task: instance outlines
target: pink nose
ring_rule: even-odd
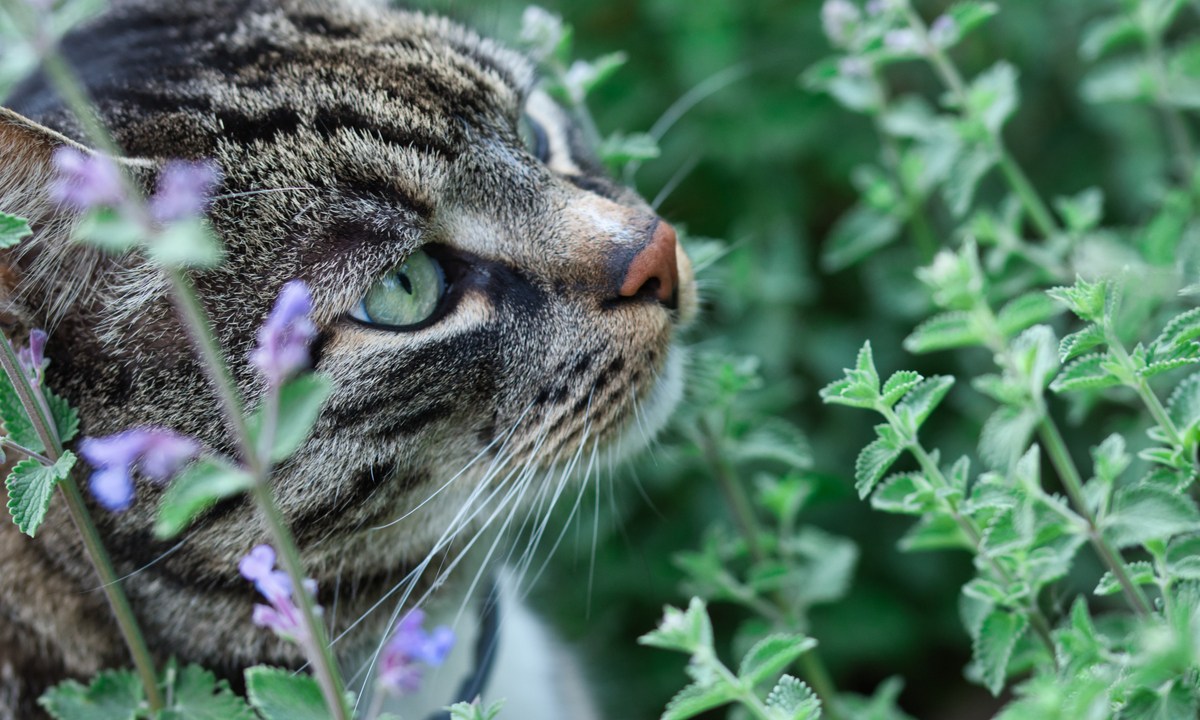
[[[676,256],[677,237],[675,231],[671,225],[663,221],[659,221],[648,244],[634,256],[627,269],[618,293],[622,297],[630,298],[641,297],[652,297],[669,307],[674,307],[676,300],[676,290],[678,283],[678,268]]]

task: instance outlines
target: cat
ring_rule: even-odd
[[[496,560],[478,533],[512,529],[534,511],[537,526],[575,469],[590,468],[600,453],[631,452],[660,429],[682,389],[683,355],[672,339],[696,314],[695,279],[674,232],[639,196],[607,177],[570,113],[539,90],[528,59],[445,19],[356,0],[116,0],[104,15],[67,35],[61,44],[123,152],[122,164],[148,190],[164,160],[212,158],[224,171],[209,217],[227,252],[223,266],[191,275],[242,393],[253,400],[263,389],[245,361],[259,325],[282,284],[297,277],[311,285],[319,334],[311,363],[336,386],[306,445],[273,473],[272,485],[318,587],[339,659],[353,678],[401,610],[417,602],[450,615],[477,599]],[[199,437],[214,451],[232,452],[211,393],[171,306],[161,274],[137,254],[107,256],[69,241],[77,217],[46,194],[56,147],[86,147],[85,133],[39,74],[19,86],[0,111],[0,211],[30,218],[35,235],[0,255],[0,307],[9,336],[40,327],[50,330],[48,384],[79,408],[84,435],[101,436],[134,426],[157,425]],[[177,543],[155,540],[151,527],[159,488],[139,481],[138,502],[124,514],[92,510],[156,659],[201,663],[237,685],[243,668],[258,663],[299,667],[297,648],[250,624],[254,590],[237,572],[237,560],[268,535],[246,498],[215,505]],[[128,664],[125,650],[61,501],[34,540],[0,522],[0,719],[40,717],[34,700],[49,684]],[[559,681],[547,678],[536,687],[542,706],[506,717],[586,717],[586,701],[554,697]],[[515,694],[501,678],[521,675],[520,656],[540,652],[501,634],[500,658],[485,696]]]

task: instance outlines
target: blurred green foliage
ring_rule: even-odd
[[[931,260],[931,251],[907,235],[853,265],[830,253],[826,238],[857,199],[855,169],[879,156],[879,138],[869,118],[847,112],[826,95],[804,89],[803,71],[831,54],[817,1],[574,0],[541,3],[575,28],[576,56],[592,58],[620,49],[629,62],[587,99],[601,133],[664,131],[660,156],[642,164],[632,182],[648,198],[662,197],[661,214],[696,238],[723,238],[728,247],[699,274],[706,309],[687,337],[697,364],[682,419],[630,468],[604,479],[585,504],[534,597],[558,620],[566,635],[585,649],[608,717],[653,718],[685,680],[677,660],[633,644],[656,621],[663,603],[681,604],[692,591],[678,557],[693,569],[713,525],[730,526],[730,506],[714,478],[713,465],[688,430],[705,413],[716,374],[737,368],[713,357],[753,357],[753,377],[721,423],[735,435],[769,418],[791,420],[806,432],[812,455],[801,474],[809,490],[803,522],[853,541],[860,551],[847,597],[812,609],[807,624],[840,690],[870,693],[888,675],[903,674],[902,708],[921,718],[990,717],[1001,703],[962,676],[972,650],[959,616],[959,589],[971,576],[970,557],[952,552],[901,553],[896,546],[911,522],[871,511],[854,493],[855,457],[875,435],[863,415],[822,407],[815,391],[842,373],[865,338],[871,339],[880,368],[911,368],[924,374],[977,372],[991,360],[984,349],[911,357],[902,350],[904,338],[935,309],[913,270]],[[1115,0],[1007,0],[998,15],[950,53],[968,79],[1004,58],[1016,68],[1021,103],[1002,131],[1006,145],[1044,199],[1077,194],[1093,186],[1103,190],[1102,224],[1123,227],[1147,222],[1159,209],[1173,167],[1161,119],[1149,104],[1087,102],[1097,99],[1094,61],[1082,47],[1087,32],[1123,6]],[[972,452],[993,407],[978,393],[954,391],[924,429],[947,459]],[[486,33],[514,40],[524,0],[471,5],[429,0],[425,5],[464,19]],[[939,98],[937,77],[922,62],[888,65],[883,78],[893,94]],[[746,650],[734,633],[747,616],[731,604],[710,605],[720,648]],[[923,208],[938,245],[957,245],[951,208],[935,200]],[[1130,414],[1108,409],[1089,418],[1093,440],[1135,424]],[[979,185],[976,204],[998,206],[1008,190],[995,172]],[[1172,39],[1194,31],[1198,8],[1189,4],[1170,33]],[[1045,600],[1063,611],[1082,580],[1069,580]],[[1073,577],[1094,578],[1100,568],[1092,555],[1080,552]],[[927,22],[949,10],[953,3],[934,0],[915,3]],[[737,468],[747,481],[763,470],[760,459]],[[1086,438],[1072,440],[1075,457],[1086,457]],[[1074,423],[1095,400],[1075,404]]]

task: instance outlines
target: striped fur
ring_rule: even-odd
[[[211,217],[227,248],[227,263],[193,278],[245,396],[262,392],[244,360],[277,288],[295,276],[311,283],[321,333],[314,364],[337,385],[308,445],[276,471],[273,485],[328,607],[337,606],[333,635],[355,628],[337,647],[344,658],[374,645],[400,598],[418,599],[481,527],[517,517],[518,505],[544,507],[560,493],[560,470],[614,444],[641,417],[662,418],[678,391],[678,362],[670,347],[673,328],[694,314],[695,295],[686,258],[679,254],[681,286],[677,310],[651,302],[612,302],[613,277],[648,239],[657,219],[640,198],[603,177],[561,111],[533,88],[535,76],[524,58],[443,19],[334,0],[118,0],[109,14],[67,37],[63,45],[140,179],[149,188],[158,164],[171,157],[214,158],[226,173]],[[52,327],[50,382],[80,407],[85,434],[102,435],[136,424],[164,425],[199,436],[214,450],[230,451],[214,405],[154,268],[135,256],[106,258],[67,242],[71,218],[48,202],[42,190],[53,146],[86,139],[41,78],[21,86],[0,118],[0,209],[33,218],[36,237],[3,257],[0,297],[11,330]],[[207,664],[234,679],[250,663],[298,664],[295,649],[250,626],[251,588],[236,574],[236,559],[267,536],[251,506],[243,499],[216,506],[179,544],[156,541],[150,532],[157,488],[143,485],[135,508],[121,515],[96,513],[108,544],[133,603],[156,654]],[[0,716],[29,717],[31,699],[48,683],[124,663],[124,653],[66,515],[58,505],[36,541],[0,524]],[[452,277],[452,302],[438,321],[406,334],[363,327],[345,317],[373,282],[419,246],[441,256]],[[551,136],[552,155],[545,164],[525,151],[515,127],[522,111],[535,113]],[[427,569],[372,614],[370,609],[414,569]]]

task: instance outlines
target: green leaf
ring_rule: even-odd
[[[974,0],[967,0],[953,5],[946,11],[946,15],[953,20],[958,32],[956,40],[966,36],[974,30],[982,25],[999,11],[996,3],[990,2],[981,2]]]
[[[815,639],[798,634],[773,634],[762,639],[751,648],[744,657],[737,674],[739,678],[750,688],[772,679],[785,670],[799,657],[818,645]]]
[[[1144,561],[1134,561],[1126,564],[1131,582],[1135,585],[1154,585],[1156,578],[1154,568],[1150,562]],[[1094,591],[1096,595],[1104,596],[1116,594],[1122,591],[1122,586],[1110,569],[1102,577]]]
[[[719,707],[735,700],[739,694],[736,689],[725,683],[707,684],[697,682],[687,686],[677,693],[669,702],[660,720],[687,720],[714,708]]]
[[[881,211],[861,202],[839,218],[831,229],[822,251],[821,264],[824,270],[831,273],[840,271],[852,266],[881,248],[890,244],[900,237],[901,221],[895,214]]]
[[[966,106],[970,115],[979,120],[994,134],[998,134],[1017,107],[1018,96],[1017,89],[1017,71],[1013,65],[1002,60],[978,75],[971,83],[967,90]]]
[[[871,497],[872,508],[885,512],[904,514],[921,515],[936,506],[933,492],[927,480],[920,473],[899,473],[885,478]]]
[[[857,457],[855,469],[856,488],[861,499],[865,499],[871,492],[875,485],[902,453],[904,448],[884,438],[879,438],[866,446]]]
[[[157,537],[164,538],[174,537],[184,529],[200,514],[218,501],[241,493],[251,488],[254,480],[251,474],[221,458],[205,457],[191,464],[175,478],[163,495],[154,531]]]
[[[808,469],[814,464],[811,448],[804,433],[791,423],[781,418],[770,418],[762,421],[749,431],[733,445],[733,453],[739,461],[769,460],[783,463],[794,469]]]
[[[784,675],[770,692],[766,700],[767,708],[780,714],[771,716],[786,720],[818,720],[821,716],[821,701],[807,684],[789,675]]]
[[[1084,78],[1080,85],[1080,93],[1085,101],[1095,104],[1151,100],[1154,94],[1156,84],[1153,72],[1145,60],[1135,56],[1117,58],[1097,65]]]
[[[935,375],[924,380],[911,390],[895,408],[896,414],[909,432],[913,435],[928,418],[944,398],[955,382],[955,378],[951,376]]]
[[[918,384],[923,378],[919,373],[912,371],[898,371],[891,376],[883,386],[882,393],[884,404],[890,407],[896,403],[906,393]]]
[[[283,385],[279,390],[278,407],[270,458],[274,464],[291,456],[306,440],[319,415],[321,409],[332,390],[332,382],[324,376],[316,373],[307,373],[299,376]],[[263,415],[265,408],[261,406],[248,419],[248,427],[253,443],[258,446],[264,420]]]
[[[597,150],[599,157],[607,166],[618,170],[630,162],[650,160],[659,157],[660,151],[657,142],[653,137],[646,133],[633,133],[627,134],[615,132],[604,139]]]
[[[0,249],[10,248],[16,245],[24,238],[33,235],[27,220],[4,212],[0,212]]]
[[[1060,197],[1055,199],[1055,206],[1070,231],[1077,233],[1083,233],[1093,229],[1097,226],[1102,218],[1103,204],[1103,193],[1099,188],[1091,187],[1071,197]]]
[[[1119,548],[1143,544],[1152,540],[1168,540],[1178,534],[1200,530],[1200,511],[1191,498],[1157,486],[1149,485],[1138,485],[1120,489],[1114,496],[1112,510],[1104,522],[1104,534],[1107,539]]]
[[[143,689],[137,676],[132,671],[103,671],[94,677],[91,683],[86,687],[75,681],[69,680],[52,687],[38,699],[38,703],[56,720],[136,720],[143,700]]]
[[[1084,329],[1068,335],[1063,338],[1059,345],[1059,354],[1060,362],[1065,363],[1085,352],[1105,343],[1106,339],[1103,329],[1098,325],[1089,323]]]
[[[7,505],[14,522],[21,532],[33,537],[44,520],[50,505],[54,490],[59,482],[67,477],[76,460],[76,456],[70,451],[64,451],[62,455],[53,465],[48,467],[33,459],[22,460],[14,466],[6,481],[6,487],[9,499]]]
[[[118,254],[131,249],[146,238],[146,228],[138,221],[122,212],[109,208],[97,208],[85,214],[75,231],[75,237],[80,241],[93,245],[111,253]]]
[[[903,347],[911,353],[923,353],[952,348],[969,346],[982,345],[986,339],[982,329],[978,327],[969,313],[961,311],[950,311],[933,316],[922,323],[904,340]]]
[[[1071,286],[1063,286],[1052,288],[1046,291],[1050,297],[1064,304],[1070,310],[1086,322],[1100,323],[1103,318],[1106,300],[1108,285],[1107,281],[1102,280],[1092,283],[1077,275],[1075,284]]]
[[[171,268],[211,268],[220,264],[224,256],[224,251],[220,241],[207,220],[201,217],[170,223],[152,242],[148,247],[149,256],[163,266]]]
[[[42,389],[55,424],[59,438],[65,444],[76,436],[79,426],[79,419],[77,411],[69,405],[67,401],[54,393],[48,388],[43,385]]]
[[[471,703],[462,702],[456,703],[448,708],[451,720],[494,720],[499,716],[505,701],[501,699],[484,708],[478,699]]]
[[[694,653],[697,649],[711,647],[713,640],[712,628],[704,601],[693,596],[686,611],[668,606],[664,608],[664,615],[657,629],[640,637],[637,641],[641,644],[689,653]]]
[[[1024,615],[1001,610],[994,610],[984,620],[978,637],[973,644],[973,662],[981,677],[985,686],[995,695],[999,695],[1004,686],[1009,662],[1017,642],[1026,630],[1027,621]]]
[[[1111,50],[1138,42],[1142,36],[1141,28],[1129,15],[1119,14],[1106,18],[1102,18],[1087,25],[1084,29],[1080,46],[1080,55],[1087,62],[1094,62]]]
[[[1001,406],[988,418],[980,432],[979,448],[980,456],[988,467],[1006,469],[1014,465],[1019,457],[1025,453],[1038,420],[1037,414],[1027,407],[1011,406]]]
[[[1194,308],[1173,317],[1152,344],[1159,352],[1166,352],[1180,348],[1200,338],[1200,308]]]
[[[1062,312],[1062,308],[1041,291],[1034,291],[1017,297],[1003,306],[997,315],[997,322],[1002,333],[1007,337],[1011,337],[1032,326],[1049,320]]]
[[[217,679],[213,673],[197,665],[189,665],[180,669],[168,668],[168,679],[174,669],[174,682],[168,696],[172,698],[171,705],[157,716],[155,720],[257,720],[257,716],[245,702],[231,690],[227,681]]]
[[[23,406],[11,380],[6,373],[0,372],[0,418],[3,422],[6,433],[10,440],[17,444],[39,453],[45,452],[46,449]]]
[[[1183,379],[1169,397],[1167,405],[1168,415],[1179,431],[1185,434],[1200,422],[1200,372]]]
[[[1083,390],[1093,390],[1116,386],[1121,384],[1120,379],[1108,371],[1105,366],[1107,359],[1106,353],[1093,353],[1076,359],[1066,365],[1050,384],[1050,389],[1057,393],[1073,392]]]
[[[825,403],[840,404],[869,409],[874,407],[880,399],[880,378],[874,365],[870,342],[866,341],[859,351],[855,369],[845,369],[845,378],[830,383],[818,393]]]
[[[1169,544],[1166,551],[1166,563],[1167,573],[1173,578],[1188,580],[1200,580],[1200,534],[1174,538]]]
[[[959,153],[951,164],[945,181],[942,186],[942,193],[951,211],[956,218],[963,218],[970,209],[978,186],[983,177],[999,160],[998,154],[990,147],[975,145]]]
[[[249,702],[264,720],[329,720],[330,715],[319,685],[312,677],[305,675],[296,675],[292,671],[264,666],[257,666],[246,669],[245,674]]]

